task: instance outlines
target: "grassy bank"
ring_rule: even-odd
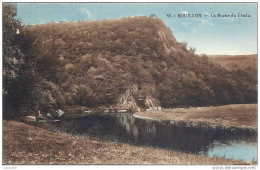
[[[246,164],[246,162],[229,160],[217,158],[211,158],[203,156],[189,154],[148,147],[139,147],[131,145],[119,143],[104,141],[94,138],[73,136],[65,133],[57,132],[53,132],[37,127],[14,121],[3,121],[3,164],[175,164],[180,164],[184,165],[193,164],[207,164],[211,165],[222,164]]]
[[[214,107],[209,107],[187,108],[181,108],[169,109],[165,109],[161,111],[151,111],[141,112],[135,113],[135,115],[157,119],[176,120],[179,121],[200,122],[204,122],[209,123],[215,125],[226,126],[249,127],[257,127],[257,104],[238,104],[234,105],[230,105]]]

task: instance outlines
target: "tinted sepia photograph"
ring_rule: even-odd
[[[2,2],[2,166],[15,169],[19,165],[183,165],[231,165],[242,165],[246,168],[254,169],[258,164],[258,46],[258,2],[223,3],[161,2],[74,2],[19,2]]]

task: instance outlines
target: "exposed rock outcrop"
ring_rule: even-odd
[[[153,97],[150,95],[144,96],[138,95],[138,89],[137,85],[133,85],[127,89],[126,92],[119,97],[116,107],[119,108],[129,109],[133,111],[156,110],[161,110],[161,108],[158,100]]]

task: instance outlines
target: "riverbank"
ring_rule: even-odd
[[[164,109],[160,111],[152,111],[138,112],[134,114],[134,116],[146,118],[151,119],[156,119],[174,121],[180,121],[198,123],[206,123],[212,125],[228,127],[232,126],[242,128],[248,128],[257,129],[257,104],[234,104],[236,105],[231,105],[212,107],[185,108]]]
[[[14,121],[3,121],[3,164],[161,164],[184,165],[193,165],[197,164],[202,165],[214,165],[247,164],[246,162],[215,158],[211,158],[204,156],[183,153],[148,147],[141,147],[115,142],[103,141],[99,139],[86,136],[82,137],[75,136],[65,133],[49,131],[41,128]]]

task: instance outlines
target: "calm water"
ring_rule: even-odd
[[[122,142],[137,145],[143,145],[169,149],[171,150],[204,155],[212,157],[224,157],[229,159],[240,160],[251,162],[257,160],[257,135],[239,134],[227,131],[223,132],[223,130],[217,129],[210,129],[197,127],[190,127],[185,124],[174,124],[169,121],[163,121],[147,120],[132,116],[132,114],[126,113],[121,113],[119,114],[110,114],[90,115],[84,118],[63,120],[56,125],[60,130],[78,135],[84,135],[95,136],[107,140]]]
[[[256,161],[257,159],[257,142],[252,141],[238,140],[234,140],[232,141],[227,141],[223,142],[219,141],[214,141],[209,147],[208,145],[208,150],[206,154],[207,156],[214,157],[212,156],[220,157],[224,157],[230,159],[240,160],[244,160],[250,162]]]

